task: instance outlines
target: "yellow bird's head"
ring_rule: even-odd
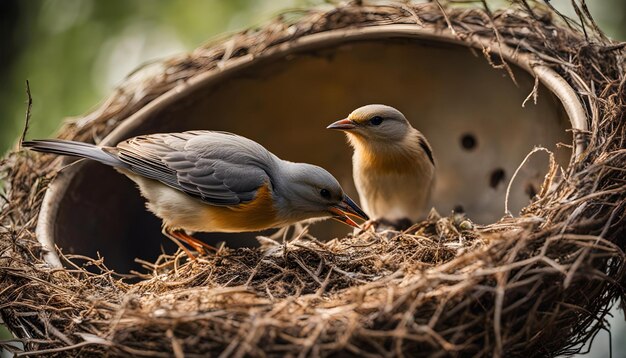
[[[378,104],[372,104],[358,108],[349,114],[347,118],[334,122],[326,128],[345,131],[349,135],[368,141],[396,143],[404,139],[407,134],[410,130],[411,126],[407,119],[401,112],[394,108],[389,106]]]

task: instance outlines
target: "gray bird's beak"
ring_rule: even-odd
[[[342,201],[338,204],[330,208],[329,210],[332,214],[333,219],[354,227],[359,228],[359,225],[348,216],[351,216],[365,220],[369,220],[369,218],[354,201],[344,194]]]
[[[346,118],[335,122],[326,127],[328,128],[326,129],[347,130],[351,130],[356,128],[356,123],[350,119]]]

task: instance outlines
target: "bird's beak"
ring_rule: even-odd
[[[328,210],[333,214],[332,218],[345,224],[358,228],[360,226],[349,217],[350,216],[356,217],[365,220],[369,220],[369,218],[356,203],[345,194],[342,201],[338,204],[332,207]]]
[[[356,123],[350,119],[346,118],[335,122],[326,127],[328,128],[326,129],[346,130],[348,131],[356,128]]]

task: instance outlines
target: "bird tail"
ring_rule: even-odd
[[[38,152],[51,153],[62,155],[72,156],[91,159],[113,167],[127,167],[127,164],[120,160],[115,154],[107,152],[102,148],[95,145],[81,142],[71,141],[56,139],[52,139],[48,140],[40,140],[26,141],[22,142],[22,147],[26,147]]]

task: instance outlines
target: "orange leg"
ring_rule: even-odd
[[[187,256],[193,260],[197,258],[180,242],[182,241],[190,246],[198,252],[202,254],[206,253],[205,249],[217,251],[214,247],[203,242],[187,234],[181,230],[175,230],[164,226],[162,232],[165,236],[169,238],[173,241],[185,252]]]
[[[195,260],[196,259],[194,255],[182,244],[178,238],[174,235],[172,230],[165,226],[162,227],[162,232],[165,236],[171,240],[180,248],[184,251],[187,256],[193,260]]]
[[[187,243],[191,246],[195,248],[196,250],[204,252],[208,251],[212,251],[216,252],[217,250],[216,248],[200,240],[195,238],[192,236],[181,230],[173,231],[173,235],[177,238]]]

